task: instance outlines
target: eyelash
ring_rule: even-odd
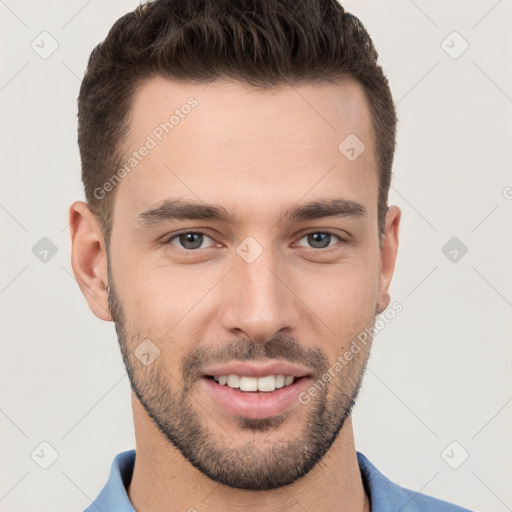
[[[188,230],[179,232],[165,238],[162,244],[165,245],[172,245],[172,241],[183,235],[190,234],[199,234],[207,237],[213,240],[213,238],[207,232],[200,229],[194,230]],[[318,233],[330,235],[335,237],[339,239],[339,243],[348,243],[348,241],[337,234],[331,231],[326,230],[324,231],[318,230],[314,230],[301,235],[299,240],[312,234]],[[316,252],[320,251],[323,252],[327,252],[332,249],[335,248],[337,244],[332,246],[328,246],[324,248],[316,248],[310,247],[305,249]],[[198,252],[202,249],[193,249],[177,248],[186,254],[193,254]]]
[[[162,245],[172,245],[171,242],[179,237],[183,235],[190,234],[199,234],[207,237],[213,239],[207,232],[200,229],[193,230],[188,230],[179,232],[165,238]],[[198,252],[202,249],[193,249],[177,248],[177,250],[180,250],[186,254],[193,254]]]

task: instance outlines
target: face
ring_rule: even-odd
[[[146,412],[161,432],[191,463],[211,479],[236,488],[263,490],[290,484],[311,470],[333,444],[354,403],[369,353],[369,343],[341,367],[336,366],[358,335],[374,324],[377,308],[386,306],[396,252],[397,213],[390,211],[382,248],[379,239],[377,214],[378,180],[369,106],[360,85],[351,81],[256,90],[235,82],[217,81],[207,86],[152,78],[138,89],[133,103],[126,157],[138,159],[116,186],[112,235],[108,253],[108,302],[133,390]],[[354,134],[366,147],[355,160],[361,146],[354,143]],[[348,151],[342,142],[352,133]]]

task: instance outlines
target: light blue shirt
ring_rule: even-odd
[[[401,487],[392,482],[375,468],[363,454],[356,452],[364,486],[371,501],[371,512],[471,512],[466,509],[448,503]],[[126,488],[131,480],[135,459],[135,450],[131,450],[120,453],[116,456],[112,464],[109,479],[94,502],[83,512],[136,512],[127,495]]]

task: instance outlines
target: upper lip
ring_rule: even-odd
[[[301,367],[284,361],[275,360],[270,362],[260,362],[256,361],[242,362],[234,362],[208,367],[202,372],[202,376],[215,376],[228,375],[232,374],[242,376],[261,377],[271,375],[280,375],[298,377],[306,376],[310,374],[307,370]]]

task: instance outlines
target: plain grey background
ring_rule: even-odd
[[[341,2],[362,20],[374,40],[394,95],[400,121],[390,202],[403,210],[398,262],[392,287],[392,301],[400,301],[404,310],[377,335],[367,374],[354,414],[356,445],[383,473],[401,485],[477,510],[504,512],[512,509],[511,475],[512,387],[511,361],[512,255],[511,231],[512,185],[510,144],[512,132],[512,6],[510,0],[453,1],[387,0]],[[0,511],[14,512],[83,510],[104,486],[114,455],[134,446],[129,384],[121,359],[113,324],[101,322],[90,312],[71,272],[67,210],[72,201],[83,198],[76,135],[76,98],[89,54],[117,18],[137,5],[137,1],[57,0],[42,2],[0,0],[2,55],[0,82],[2,185],[0,191],[0,220],[2,231],[2,264],[0,268],[2,355],[0,362]]]

